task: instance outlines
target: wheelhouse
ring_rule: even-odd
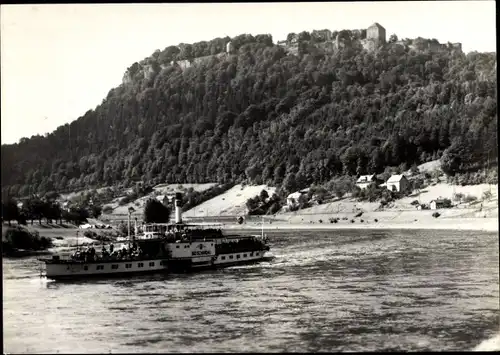
[[[191,224],[177,223],[171,224],[152,223],[143,225],[143,238],[148,239],[165,238],[170,240],[178,241],[176,240],[207,238],[219,238],[224,236],[221,224]]]

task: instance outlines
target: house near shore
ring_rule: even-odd
[[[450,206],[450,202],[449,200],[441,199],[435,199],[437,200],[432,200],[429,205],[431,210],[434,210],[442,208],[449,208]]]
[[[398,175],[393,175],[388,179],[384,185],[386,186],[388,190],[395,192],[407,192],[410,188],[410,184],[408,179],[402,174],[396,174]]]
[[[290,208],[292,208],[298,205],[299,203],[299,198],[303,195],[307,193],[309,189],[305,189],[289,194],[287,197],[287,206]]]
[[[164,195],[159,195],[155,196],[155,199],[167,206],[172,203],[173,203],[175,196],[175,194],[162,194]]]
[[[156,198],[156,200],[164,204],[168,204],[168,200],[169,201],[167,196],[165,195],[158,195],[154,197]]]
[[[22,210],[23,206],[25,206],[25,204],[31,199],[28,197],[23,197],[18,200],[17,204],[16,204],[19,210]],[[35,195],[35,196],[39,197],[36,195]]]
[[[376,183],[375,174],[371,174],[373,175],[361,175],[356,182],[356,186],[357,186],[362,189],[363,189],[367,188],[370,184],[375,183]]]
[[[70,205],[69,201],[66,201],[61,204],[61,208],[65,211],[69,212],[70,210]]]

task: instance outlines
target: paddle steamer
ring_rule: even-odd
[[[50,279],[72,279],[94,277],[122,276],[151,273],[180,272],[210,268],[217,268],[269,260],[273,257],[268,253],[270,249],[267,238],[264,234],[258,235],[232,235],[222,231],[221,225],[193,224],[187,224],[182,221],[181,202],[182,196],[179,192],[175,194],[175,223],[161,224],[144,224],[142,234],[137,235],[137,227],[133,237],[129,239],[128,248],[124,246],[121,250],[115,251],[111,244],[109,251],[104,247],[100,256],[92,247],[84,252],[77,251],[70,258],[63,258],[57,254],[49,258],[38,259],[45,264],[45,270],[41,269],[41,274]]]

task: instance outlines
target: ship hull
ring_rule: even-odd
[[[67,279],[90,278],[105,278],[117,276],[138,275],[142,274],[163,273],[168,272],[168,263],[160,259],[153,259],[149,260],[119,261],[94,262],[86,263],[80,262],[76,263],[60,262],[46,262],[45,276],[50,279]]]
[[[221,254],[214,258],[203,258],[184,260],[174,260],[160,259],[125,261],[114,261],[83,263],[73,263],[46,261],[46,266],[45,275],[48,279],[59,280],[63,280],[117,278],[129,277],[143,275],[174,273],[193,272],[201,270],[226,268],[231,266],[252,264],[271,260],[272,256],[266,255],[266,251],[257,251],[253,252],[245,252],[226,254]]]
[[[121,272],[99,273],[93,273],[77,275],[67,274],[49,275],[45,275],[47,279],[58,281],[66,281],[87,280],[91,279],[94,280],[98,280],[115,279],[135,277],[139,276],[154,275],[160,275],[168,273],[167,268],[163,270],[150,270],[127,272]]]

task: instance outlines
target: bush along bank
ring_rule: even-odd
[[[28,231],[27,229],[17,225],[16,227],[8,228],[2,241],[2,256],[24,256],[38,254],[47,252],[49,248],[53,246],[52,239],[44,236],[40,236],[37,231],[33,232]]]

